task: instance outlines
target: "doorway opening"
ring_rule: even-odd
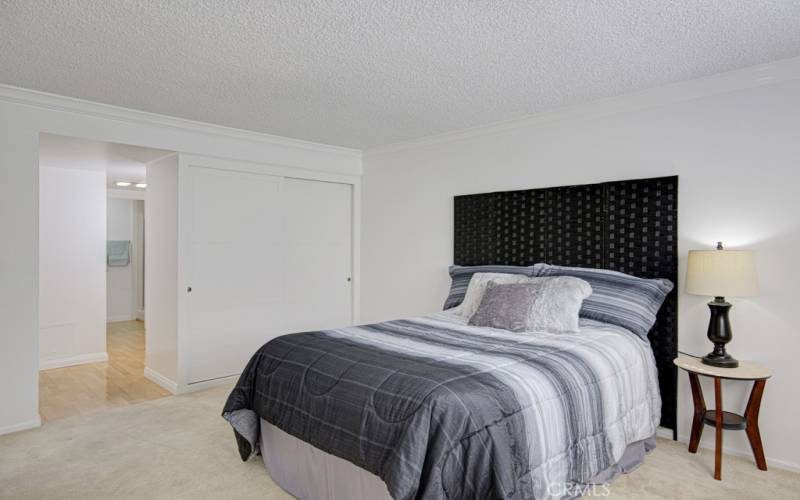
[[[146,245],[148,169],[174,153],[157,149],[88,140],[41,133],[39,145],[39,346],[39,410],[43,422],[151,400],[170,395],[170,391],[146,377],[147,351],[146,269],[148,260]]]

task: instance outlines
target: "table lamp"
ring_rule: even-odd
[[[732,305],[725,300],[726,296],[742,297],[755,295],[758,291],[758,283],[753,252],[745,250],[724,250],[722,242],[718,242],[716,250],[689,250],[686,285],[687,294],[713,296],[714,300],[708,303],[710,311],[710,320],[707,336],[714,345],[713,351],[701,359],[703,363],[717,367],[734,368],[738,366],[739,362],[726,352],[725,345],[732,340],[732,332],[729,315]]]

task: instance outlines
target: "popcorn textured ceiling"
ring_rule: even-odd
[[[0,83],[190,119],[341,146],[367,148],[528,115],[547,110],[785,58],[800,55],[800,2],[735,0],[696,1],[552,0],[539,1],[385,0],[247,1],[243,0],[85,1],[0,0]]]

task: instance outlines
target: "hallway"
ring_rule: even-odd
[[[43,423],[76,415],[84,415],[107,409],[124,406],[168,396],[169,392],[144,377],[145,336],[144,323],[137,321],[107,323],[107,350],[109,358],[108,362],[94,363],[40,371],[39,378],[39,411]]]

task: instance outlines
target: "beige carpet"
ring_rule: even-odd
[[[271,481],[259,460],[242,463],[238,457],[230,427],[218,416],[229,388],[223,387],[183,396],[169,397],[132,406],[47,423],[41,428],[0,437],[0,498],[38,499],[143,498],[151,499],[248,498],[273,500],[291,498]],[[726,456],[723,465],[723,482],[711,479],[712,455],[706,451],[693,455],[688,454],[684,446],[661,439],[657,448],[639,470],[617,479],[611,486],[611,498],[649,499],[663,498],[742,499],[769,498],[779,499],[800,498],[800,475],[774,469],[767,472],[758,471],[751,461]],[[597,495],[603,497],[604,490],[598,488]]]

